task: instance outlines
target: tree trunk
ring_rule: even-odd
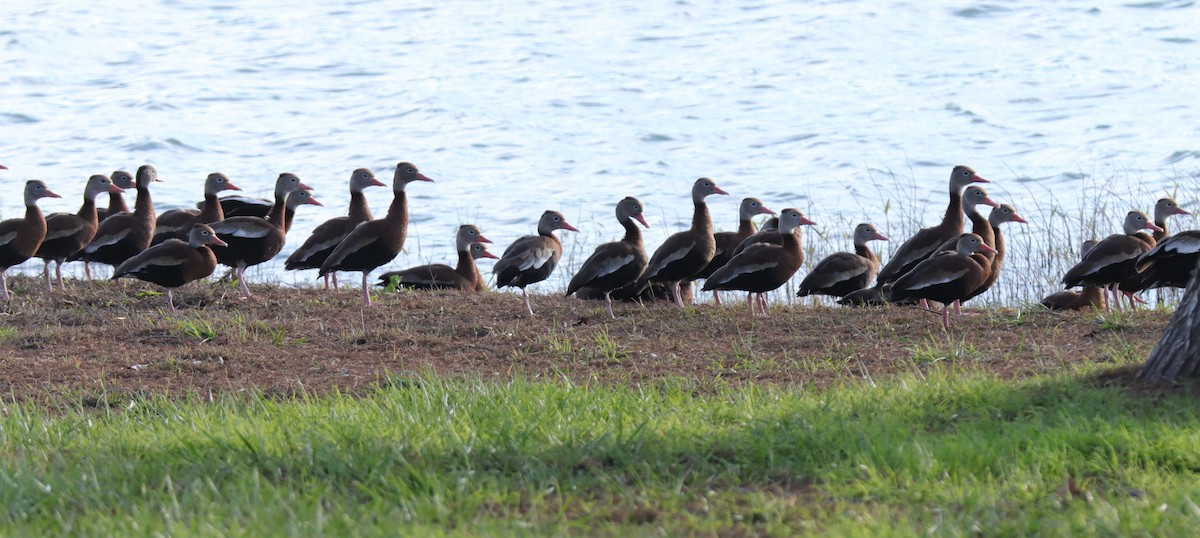
[[[1166,380],[1177,381],[1196,378],[1200,372],[1200,277],[1200,271],[1193,269],[1184,295],[1160,339],[1137,376],[1139,380],[1152,381]]]

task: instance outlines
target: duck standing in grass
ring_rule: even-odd
[[[955,252],[932,256],[918,264],[910,271],[893,282],[888,292],[888,301],[896,302],[910,298],[933,300],[942,303],[942,322],[944,328],[950,329],[949,310],[953,303],[957,312],[959,301],[978,288],[987,279],[991,264],[985,254],[996,252],[973,232],[960,235]]]
[[[689,280],[699,273],[712,259],[715,254],[716,247],[711,218],[705,201],[706,197],[714,194],[729,195],[717,186],[712,179],[701,177],[694,182],[691,193],[694,210],[690,229],[670,235],[652,255],[640,280],[651,283],[661,283],[669,288],[671,297],[681,309],[684,305],[681,292],[681,282]]]
[[[99,223],[95,201],[98,196],[105,193],[121,193],[123,189],[113,184],[108,176],[98,174],[90,177],[85,187],[83,203],[77,213],[57,213],[46,217],[47,233],[34,256],[44,260],[43,275],[47,291],[52,291],[53,287],[50,275],[50,263],[55,261],[55,274],[59,288],[63,287],[61,265],[68,257],[77,252],[90,242],[96,233]]]
[[[319,276],[323,277],[334,271],[362,271],[362,298],[364,307],[371,304],[368,280],[371,271],[393,260],[401,250],[407,237],[408,215],[406,188],[408,184],[417,181],[433,182],[431,178],[425,176],[411,163],[401,162],[396,165],[393,181],[393,200],[384,218],[361,223],[341,241],[320,267]]]
[[[177,312],[173,303],[172,289],[211,275],[217,264],[217,258],[208,245],[227,246],[216,234],[210,226],[196,222],[188,234],[188,241],[171,238],[151,247],[120,264],[114,271],[113,280],[125,277],[132,277],[164,287],[168,311],[172,313]]]
[[[872,281],[881,263],[873,251],[867,246],[868,242],[875,240],[889,240],[870,223],[861,223],[854,228],[853,239],[854,252],[839,252],[828,256],[817,263],[800,284],[797,296],[802,297],[814,294],[822,294],[840,298],[851,292],[864,288]]]
[[[515,286],[521,289],[525,305],[530,316],[534,316],[526,286],[545,280],[555,269],[562,253],[562,242],[552,233],[557,230],[579,231],[569,224],[560,212],[547,209],[540,218],[537,229],[538,234],[521,237],[508,246],[493,268],[497,287]]]
[[[47,231],[46,221],[37,201],[42,198],[60,198],[60,196],[49,190],[44,182],[37,180],[28,180],[23,191],[26,210],[23,218],[8,219],[0,222],[0,301],[7,303],[11,298],[7,288],[6,273],[10,267],[24,262],[34,255],[45,238]]]
[[[795,231],[800,225],[816,225],[795,208],[788,208],[780,212],[780,230],[783,244],[759,243],[751,245],[710,276],[705,282],[703,292],[716,289],[748,291],[747,302],[752,316],[767,316],[765,293],[778,288],[788,281],[800,267],[804,258],[799,236]]]
[[[565,293],[566,297],[585,287],[591,288],[603,293],[608,313],[615,319],[612,308],[611,291],[636,282],[648,263],[648,257],[644,248],[641,231],[634,222],[635,220],[644,227],[649,227],[643,216],[643,206],[635,197],[627,197],[618,202],[615,212],[617,220],[626,231],[621,240],[602,244],[585,260],[578,271],[572,278]]]

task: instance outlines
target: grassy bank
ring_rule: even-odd
[[[359,397],[335,394],[278,400],[255,393],[220,396],[213,401],[134,398],[118,409],[77,408],[53,413],[26,405],[8,406],[0,423],[6,455],[0,471],[5,534],[75,534],[328,535],[388,534],[791,535],[801,532],[864,536],[929,534],[1182,535],[1200,526],[1197,399],[1186,393],[1143,394],[1101,384],[1088,375],[1054,375],[1011,384],[982,374],[936,375],[808,389],[747,385],[702,386],[681,379],[651,388],[518,379],[502,382],[419,376],[397,377]]]
[[[1197,444],[1200,403],[1191,387],[1140,387],[1128,381],[1168,321],[1169,311],[1054,313],[1035,307],[971,309],[946,333],[934,313],[916,308],[853,309],[773,305],[770,319],[751,319],[741,303],[731,306],[619,305],[612,321],[599,303],[535,295],[536,318],[528,318],[517,294],[400,293],[383,295],[373,308],[361,308],[358,292],[258,287],[259,299],[238,300],[234,289],[213,284],[187,286],[176,297],[181,313],[166,317],[150,287],[103,282],[49,295],[36,291],[37,280],[18,278],[0,330],[0,382],[5,396],[0,421],[1,533],[121,535],[420,534],[756,535],[1073,534],[1182,534],[1200,525]]]

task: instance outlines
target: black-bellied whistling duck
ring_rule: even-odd
[[[1067,289],[1077,286],[1092,287],[1108,287],[1113,296],[1108,306],[1120,309],[1120,295],[1119,284],[1134,272],[1137,259],[1156,245],[1152,236],[1140,230],[1148,229],[1156,231],[1161,228],[1155,224],[1141,211],[1129,211],[1123,223],[1124,233],[1111,235],[1104,239],[1065,274],[1062,280]]]
[[[982,187],[975,185],[969,185],[964,189],[962,199],[964,213],[971,222],[972,226],[970,232],[980,236],[988,246],[995,247],[995,241],[994,230],[989,221],[989,217],[985,217],[976,209],[980,205],[985,205],[994,208],[1000,205],[991,199]],[[957,251],[958,236],[956,236],[945,241],[937,251]]]
[[[46,235],[34,256],[45,260],[43,273],[47,291],[52,291],[53,287],[50,275],[50,262],[54,261],[57,284],[62,287],[61,265],[68,257],[81,249],[91,241],[98,229],[98,219],[95,201],[97,196],[106,193],[118,193],[124,190],[111,183],[110,177],[103,175],[92,175],[85,186],[83,203],[77,214],[59,213],[46,216]]]
[[[626,197],[618,202],[615,212],[617,220],[626,231],[621,240],[602,244],[585,260],[578,271],[572,278],[565,293],[566,297],[585,287],[592,288],[603,293],[608,313],[615,319],[615,315],[612,310],[611,293],[614,289],[636,282],[648,263],[648,257],[644,247],[641,233],[634,221],[641,223],[645,227],[649,227],[643,216],[643,206],[635,197]]]
[[[734,251],[742,242],[758,231],[752,219],[756,216],[762,214],[774,215],[775,211],[768,209],[758,198],[748,197],[742,200],[739,209],[739,225],[736,231],[714,233],[715,250],[712,260],[692,279],[701,279],[706,278],[726,263],[733,257]],[[715,304],[720,304],[719,290],[713,290]]]
[[[876,287],[880,287],[884,284],[898,279],[935,252],[946,241],[962,235],[965,219],[962,194],[965,187],[974,182],[986,183],[989,181],[977,175],[973,169],[967,166],[960,165],[954,167],[951,173],[949,183],[949,203],[941,223],[936,226],[922,229],[904,242],[881,269],[878,274]]]
[[[135,184],[138,190],[133,213],[124,213],[110,216],[99,224],[97,231],[89,244],[68,258],[68,261],[83,260],[87,262],[95,261],[116,267],[129,258],[146,249],[149,245],[155,231],[155,213],[149,187],[153,182],[161,182],[154,167],[150,165],[143,165],[137,170]]]
[[[306,241],[287,258],[284,270],[318,269],[338,245],[358,224],[374,220],[363,191],[369,186],[386,186],[384,182],[379,181],[371,170],[364,168],[353,170],[349,183],[350,202],[347,216],[330,219],[317,226]],[[325,275],[325,289],[329,289],[331,275],[336,288],[336,272]]]
[[[1105,297],[1104,290],[1099,287],[1088,287],[1081,290],[1067,290],[1054,293],[1042,299],[1041,304],[1052,310],[1080,310],[1088,308],[1105,308]],[[1084,257],[1100,242],[1093,239],[1084,242],[1081,247],[1080,258]]]
[[[1018,214],[1014,206],[1010,204],[999,204],[990,213],[988,219],[993,239],[988,245],[994,248],[995,253],[984,253],[989,260],[989,273],[987,278],[981,286],[963,298],[961,302],[969,300],[989,290],[998,280],[999,275],[1006,259],[1006,247],[1000,227],[1001,224],[1012,222],[1028,224],[1026,220]]]
[[[195,223],[188,234],[188,241],[171,238],[149,248],[124,262],[115,269],[112,279],[131,277],[165,287],[168,310],[172,313],[176,311],[173,301],[172,289],[188,283],[212,275],[218,261],[209,245],[223,247],[227,244],[219,238],[211,227],[202,223]]]
[[[224,213],[218,200],[217,193],[226,190],[241,191],[241,188],[233,184],[224,173],[214,172],[207,176],[204,186],[204,197],[199,209],[173,209],[160,214],[156,220],[155,234],[151,242],[152,245],[160,243],[170,238],[189,240],[193,225],[197,223],[210,224],[224,219]]]
[[[942,311],[942,321],[944,328],[949,329],[949,308],[953,303],[956,307],[958,302],[980,286],[989,274],[989,263],[985,255],[995,251],[974,233],[967,233],[960,236],[955,253],[933,256],[920,263],[910,271],[893,282],[888,293],[888,300],[895,302],[910,298],[917,298],[937,301],[943,304]]]
[[[233,196],[221,198],[221,205],[226,218],[233,217],[250,216],[262,218],[268,218],[275,206],[281,204],[285,207],[283,223],[285,232],[290,231],[295,211],[295,207],[288,208],[285,202],[288,193],[281,197],[280,190],[285,185],[289,188],[312,191],[312,187],[305,184],[294,174],[285,172],[280,174],[276,181],[272,203],[256,203],[263,199],[252,199],[256,201],[239,205],[228,202],[237,199],[251,199],[249,197]]]
[[[748,292],[747,301],[751,315],[767,315],[765,293],[778,288],[788,281],[801,266],[804,257],[799,235],[793,231],[801,225],[815,225],[794,208],[787,208],[779,213],[782,244],[758,243],[748,247],[711,275],[705,282],[703,291],[719,289],[726,290],[739,290]]]
[[[1132,308],[1140,300],[1134,294],[1151,288],[1164,287],[1160,282],[1173,280],[1168,274],[1166,280],[1152,272],[1147,272],[1136,268],[1131,276],[1120,283],[1119,288],[1130,301]],[[1170,235],[1167,221],[1169,217],[1177,215],[1190,215],[1191,213],[1183,209],[1171,198],[1161,198],[1156,203],[1153,213],[1154,223],[1161,228],[1161,231],[1155,231],[1152,235],[1157,245],[1165,241]],[[1181,273],[1183,284],[1177,287],[1186,287],[1187,273],[1191,266],[1182,269],[1160,266],[1158,271],[1163,271]]]
[[[1192,271],[1200,260],[1200,230],[1188,230],[1167,237],[1153,248],[1138,258],[1136,270],[1146,289],[1166,287],[1186,288]]]
[[[61,197],[48,189],[44,182],[37,180],[28,180],[23,191],[26,209],[24,217],[4,220],[0,224],[0,301],[6,302],[10,300],[6,282],[6,272],[9,267],[22,263],[34,255],[45,237],[47,230],[46,220],[36,201],[44,197],[56,198]]]
[[[294,188],[285,197],[286,202],[276,205],[266,219],[258,217],[231,217],[210,225],[216,234],[226,245],[213,249],[219,263],[234,269],[235,277],[238,281],[242,298],[253,298],[245,279],[245,269],[269,261],[280,252],[286,240],[286,231],[284,223],[284,215],[287,208],[295,210],[298,206],[308,204],[322,206],[320,202],[313,198],[310,191]]]
[[[397,165],[394,175],[393,184],[394,198],[384,218],[361,223],[339,244],[320,267],[319,275],[323,276],[333,271],[362,271],[363,305],[371,305],[368,274],[376,268],[393,260],[403,247],[407,235],[408,217],[407,201],[405,187],[413,181],[434,181],[423,175],[413,164],[402,162]]]
[[[486,291],[486,284],[478,270],[475,260],[482,258],[498,259],[495,255],[486,250],[484,243],[491,243],[476,225],[465,224],[458,227],[455,240],[458,259],[456,268],[443,264],[424,265],[385,273],[379,277],[379,286],[386,286],[395,280],[396,286],[414,289],[457,289],[477,292]]]
[[[853,235],[854,252],[840,252],[830,255],[819,261],[803,280],[798,288],[797,297],[803,297],[814,294],[822,294],[840,298],[851,292],[864,288],[871,282],[879,268],[880,264],[878,257],[867,246],[868,241],[889,239],[868,223],[862,223],[856,226]]]
[[[110,174],[109,178],[112,184],[123,190],[120,192],[110,192],[109,197],[109,202],[107,208],[97,208],[97,217],[99,222],[102,222],[108,218],[115,215],[125,213],[129,213],[129,208],[123,196],[124,191],[135,188],[136,184],[134,176],[126,171],[118,170]]]
[[[540,217],[537,228],[538,235],[529,235],[519,238],[507,247],[493,268],[497,287],[515,286],[521,289],[524,301],[530,316],[534,316],[526,286],[545,280],[553,272],[562,254],[562,242],[552,233],[557,230],[579,231],[569,223],[559,211],[547,210]]]
[[[694,210],[690,229],[670,235],[652,255],[640,280],[651,282],[659,282],[670,286],[672,297],[680,308],[684,305],[680,291],[680,282],[690,280],[710,262],[715,253],[715,241],[711,219],[705,200],[707,196],[715,194],[729,195],[717,186],[713,180],[701,177],[694,182],[691,192]]]
[[[779,218],[773,216],[765,221],[760,229],[740,242],[731,253],[731,257],[735,256],[754,243],[765,242],[780,245],[782,244],[782,237],[779,231]]]

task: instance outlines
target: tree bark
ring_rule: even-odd
[[[1200,272],[1193,267],[1185,293],[1161,337],[1137,376],[1138,380],[1153,381],[1165,380],[1174,381],[1197,378],[1200,373]]]

